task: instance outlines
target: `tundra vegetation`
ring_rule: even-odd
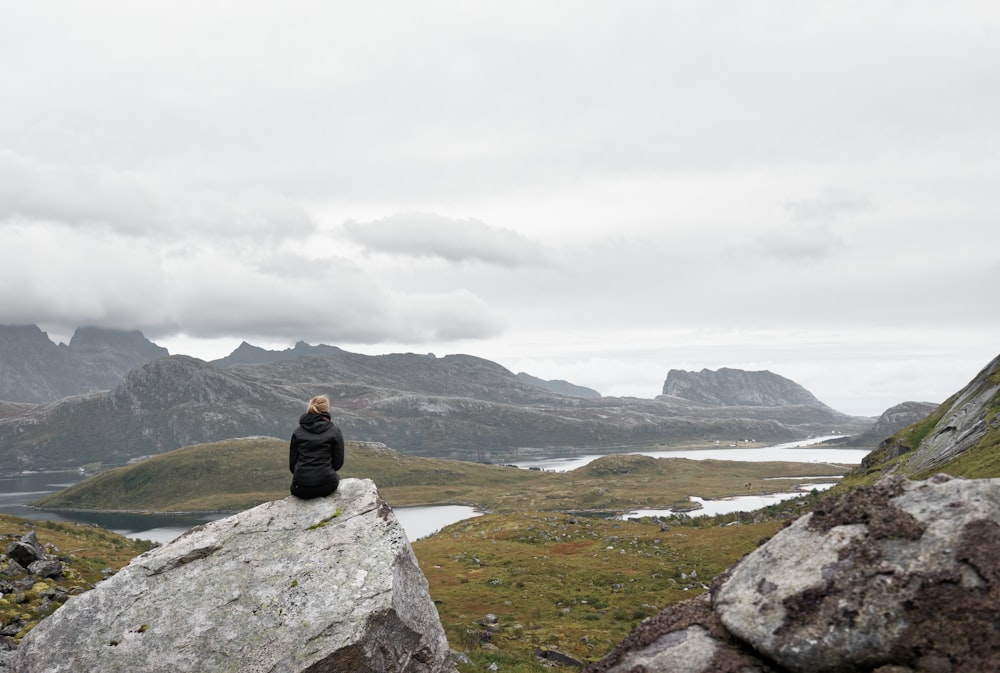
[[[753,463],[733,461],[659,458],[630,454],[608,455],[567,473],[527,470],[511,467],[405,455],[379,444],[348,442],[347,460],[340,476],[373,479],[382,497],[393,506],[428,504],[465,504],[496,513],[524,511],[588,511],[615,513],[635,509],[690,508],[689,496],[715,498],[738,494],[762,494],[786,491],[817,476],[843,475],[849,468],[826,464],[774,462]],[[44,508],[172,512],[235,512],[288,495],[287,442],[272,438],[247,438],[192,446],[151,457],[136,464],[109,470],[35,503]]]
[[[782,520],[801,512],[801,502],[776,505],[772,511],[722,517],[616,520],[613,514],[631,509],[689,506],[688,495],[711,497],[787,490],[815,475],[843,474],[847,468],[826,465],[653,458],[635,455],[610,455],[572,471],[562,473],[408,456],[377,444],[348,443],[349,461],[341,476],[374,479],[383,498],[392,505],[431,504],[468,504],[490,513],[458,523],[413,545],[452,647],[469,655],[472,664],[459,664],[462,671],[478,670],[495,662],[508,671],[539,671],[547,668],[537,653],[558,652],[583,662],[599,659],[638,623],[668,605],[702,592],[711,579],[777,530]],[[238,511],[288,494],[287,442],[271,438],[248,438],[188,447],[101,474],[41,501],[45,507],[138,511]],[[34,525],[40,540],[65,549],[88,549],[100,562],[88,561],[87,582],[97,581],[100,569],[120,567],[147,546],[89,526],[28,522],[7,518],[0,531],[14,537]]]
[[[538,654],[555,651],[586,663],[601,658],[642,620],[669,605],[703,592],[710,580],[780,528],[784,520],[799,513],[805,505],[796,501],[773,506],[770,512],[699,518],[620,520],[555,512],[527,511],[485,515],[457,523],[412,544],[452,648],[468,655],[470,662],[458,664],[462,673],[481,670],[495,662],[505,671],[520,673],[550,670]],[[7,542],[33,529],[42,545],[54,545],[69,562],[67,577],[45,581],[71,594],[91,588],[108,569],[117,570],[153,543],[131,540],[89,525],[24,520],[0,516],[0,533]],[[0,620],[5,624],[30,615],[18,638],[57,607],[35,591],[7,594],[0,605]]]

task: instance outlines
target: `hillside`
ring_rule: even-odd
[[[838,488],[842,489],[872,482],[885,475],[898,474],[914,479],[922,479],[939,472],[970,478],[1000,477],[1000,356],[991,362],[966,386],[939,406],[924,418],[887,438],[853,470]]]
[[[759,463],[620,455],[604,457],[573,471],[557,473],[405,455],[378,444],[349,442],[342,476],[374,479],[381,495],[392,505],[433,504],[466,504],[493,512],[589,510],[615,512],[638,508],[689,507],[688,496],[715,497],[737,494],[747,495],[746,482],[754,483],[753,493],[783,492],[817,474],[816,464],[779,462]],[[196,445],[149,458],[138,463],[104,472],[35,503],[44,508],[187,512],[192,511],[237,511],[288,495],[287,441],[260,437]],[[843,473],[846,469],[822,465],[823,474]]]
[[[927,402],[907,401],[891,407],[882,413],[875,421],[874,425],[863,433],[832,441],[830,444],[863,448],[873,450],[883,441],[897,432],[926,418],[938,408],[938,404]]]
[[[263,363],[219,367],[182,354],[158,359],[130,371],[113,389],[57,400],[0,420],[0,464],[16,469],[122,465],[131,460],[194,444],[255,435],[285,437],[290,433],[310,396],[329,393],[337,422],[349,439],[382,442],[408,454],[502,463],[534,453],[578,453],[593,447],[612,450],[681,442],[744,439],[778,443],[820,434],[862,432],[872,419],[847,416],[821,405],[751,406],[707,406],[683,399],[583,398],[558,394],[520,381],[516,375],[494,362],[468,355],[436,356],[411,354],[367,356],[329,348],[324,353]]]

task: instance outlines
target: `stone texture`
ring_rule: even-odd
[[[1000,670],[1000,488],[1000,479],[966,480],[941,475],[916,483],[897,476],[827,501],[786,528],[715,580],[709,595],[676,605],[643,622],[610,654],[584,669],[585,673],[995,673]]]
[[[734,567],[714,597],[714,609],[728,630],[790,671],[816,673],[873,669],[881,665],[912,666],[922,670],[974,672],[1000,670],[1000,577],[1000,480],[955,480],[944,475],[916,483],[897,477],[829,501],[785,529]]]
[[[7,550],[7,556],[14,560],[22,566],[27,567],[34,562],[46,559],[46,554],[44,549],[39,542],[34,531],[30,531],[19,539],[9,544]]]
[[[706,595],[674,606],[645,621],[605,658],[585,668],[583,673],[697,673],[774,673],[774,669],[727,632],[712,609]]]
[[[321,673],[334,671],[432,673],[455,670],[438,616],[404,532],[370,480],[344,479],[334,496],[308,501],[287,497],[196,528],[172,542],[142,555],[93,590],[73,598],[24,637],[12,664],[16,673],[60,673],[92,671],[142,671],[146,673],[184,673],[190,671],[239,671],[243,673]]]

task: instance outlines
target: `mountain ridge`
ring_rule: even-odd
[[[785,406],[790,405],[825,406],[805,388],[791,380],[766,370],[750,371],[723,367],[717,370],[702,369],[698,372],[670,369],[662,389],[662,396],[681,398],[702,404],[724,406]]]
[[[496,363],[470,355],[433,356],[409,354],[361,355],[339,350],[326,356],[315,355],[255,365],[244,364],[221,368],[189,356],[177,355],[157,359],[128,373],[114,389],[57,400],[0,420],[0,461],[17,469],[76,467],[93,463],[118,466],[136,458],[199,443],[252,435],[286,437],[310,396],[328,393],[337,421],[349,438],[380,442],[413,454],[497,463],[533,451],[574,453],[587,448],[624,449],[685,441],[744,438],[780,442],[821,434],[860,432],[871,424],[871,419],[848,416],[829,409],[800,405],[781,407],[705,407],[686,401],[568,397],[520,382],[513,373]]]
[[[67,397],[111,388],[129,371],[158,358],[169,355],[168,351],[148,340],[137,330],[115,330],[93,327],[78,327],[68,344],[56,344],[36,325],[0,325],[0,400],[13,403],[44,403]]]

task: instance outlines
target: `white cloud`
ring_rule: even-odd
[[[705,367],[783,363],[825,402],[824,390],[869,389],[901,401],[948,385],[946,361],[959,370],[1000,332],[994,294],[1000,278],[995,250],[1000,164],[1000,6],[975,0],[848,3],[677,3],[588,0],[327,4],[311,2],[135,3],[46,0],[5,6],[0,39],[0,88],[14,104],[0,106],[0,324],[37,322],[69,333],[78,325],[137,328],[166,341],[288,344],[302,340],[366,347],[472,352],[547,366],[549,341],[570,352],[578,341],[593,345],[593,352],[534,375],[567,379],[614,395],[648,372],[640,390],[649,395],[676,362]],[[914,335],[933,341],[945,354],[923,367]],[[832,333],[846,335],[823,366],[816,344]],[[676,342],[666,350],[631,348],[645,333]],[[935,386],[906,370],[934,371]],[[772,343],[800,356],[780,359]]]
[[[409,212],[394,215],[378,220],[364,223],[353,221],[346,222],[343,227],[351,237],[369,250],[405,256],[436,257],[453,262],[476,261],[508,267],[535,266],[546,263],[545,251],[540,244],[515,231],[489,225],[473,219],[458,220],[430,213]]]
[[[97,232],[105,230],[125,236],[167,239],[195,235],[206,238],[272,237],[289,230],[307,234],[314,226],[304,208],[277,194],[247,185],[237,188],[218,189],[100,164],[75,165],[51,163],[0,148],[0,226],[10,221],[41,221]]]

